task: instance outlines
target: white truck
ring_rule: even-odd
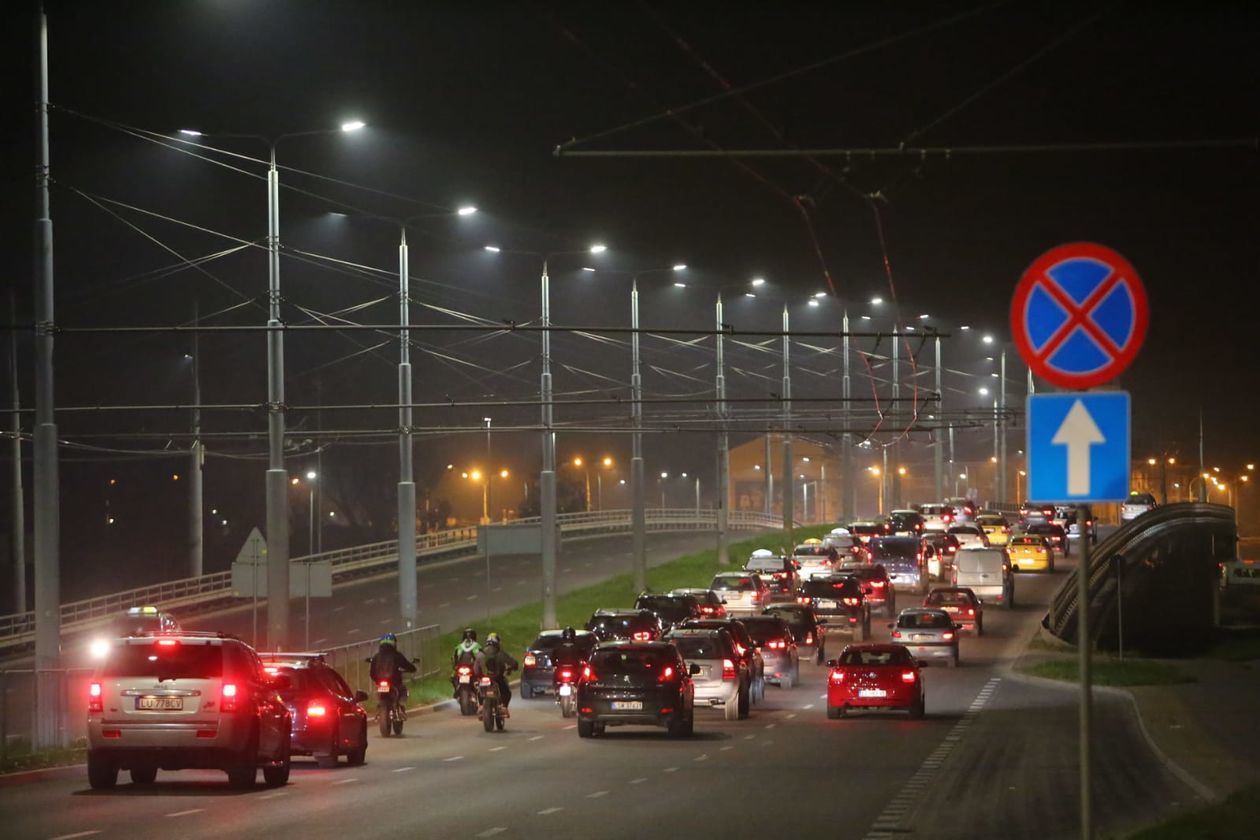
[[[961,548],[955,555],[952,579],[952,586],[970,588],[985,604],[1000,604],[1011,610],[1015,605],[1014,580],[1005,548],[990,547]]]

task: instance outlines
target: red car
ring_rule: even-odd
[[[973,629],[978,637],[983,635],[983,604],[970,588],[962,587],[945,587],[932,589],[923,601],[924,607],[944,610],[949,613],[954,622],[963,627]]]
[[[919,666],[907,650],[900,645],[867,643],[846,646],[840,657],[827,663],[830,669],[827,686],[827,718],[840,719],[851,711],[870,709],[893,709],[906,711],[911,719],[921,719],[925,712],[925,691]]]

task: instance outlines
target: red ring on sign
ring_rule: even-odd
[[[1145,339],[1149,322],[1149,305],[1144,285],[1132,265],[1122,256],[1113,250],[1094,243],[1078,242],[1058,246],[1039,256],[1024,273],[1016,287],[1011,305],[1010,316],[1013,339],[1018,351],[1034,374],[1057,386],[1077,390],[1090,388],[1109,382],[1125,370],[1133,362]],[[1080,373],[1062,370],[1050,364],[1049,357],[1054,353],[1040,354],[1032,346],[1026,321],[1026,308],[1034,290],[1042,283],[1052,284],[1047,271],[1059,264],[1076,258],[1088,258],[1109,266],[1129,292],[1134,306],[1134,323],[1126,342],[1118,348],[1105,346],[1095,339],[1102,352],[1111,357],[1109,362],[1097,370]],[[1084,312],[1084,318],[1089,319],[1092,306]],[[1077,325],[1072,331],[1085,328]]]

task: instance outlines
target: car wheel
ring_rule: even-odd
[[[690,736],[693,730],[693,723],[691,719],[684,719],[676,717],[667,725],[667,735],[672,738],[680,738]]]
[[[981,620],[977,620],[976,627],[976,633],[978,637],[984,635],[983,624],[982,618]]]
[[[281,756],[278,762],[263,767],[264,783],[269,787],[278,787],[286,785],[290,775],[291,765],[290,741],[286,737]],[[335,763],[335,753],[333,757]]]
[[[132,767],[129,772],[132,783],[139,785],[146,785],[153,784],[157,775],[157,766]]]
[[[368,740],[366,722],[361,728],[361,737],[360,746],[352,750],[347,753],[347,764],[351,766],[360,766],[365,763]]]
[[[591,738],[594,734],[594,722],[580,719],[577,723],[577,731],[580,738]]]
[[[751,707],[751,699],[749,692],[745,691],[739,695],[739,701],[737,705],[738,719],[742,720],[749,718]],[[762,693],[764,697],[764,681],[762,684]]]
[[[955,650],[948,664],[950,668],[957,668],[959,665],[959,655],[957,650]]]
[[[840,707],[828,705],[826,710],[828,719],[841,719],[844,715],[843,707]]]
[[[890,618],[895,618],[897,613],[896,612],[895,600],[889,598],[885,603],[884,612],[884,616]]]
[[[1052,556],[1048,563],[1047,568],[1047,572],[1052,574],[1055,570],[1055,564]]]
[[[1006,608],[1009,610],[1013,610],[1015,606],[1015,601],[1013,588],[1012,588],[1006,600]]]
[[[823,647],[819,646],[816,659],[816,664],[821,666],[825,661],[825,652]]]
[[[923,718],[925,714],[925,697],[921,694],[909,709],[909,715],[910,719],[918,720]]]
[[[89,751],[87,760],[89,783],[92,789],[110,789],[116,786],[118,774],[118,769],[106,755],[96,751]]]

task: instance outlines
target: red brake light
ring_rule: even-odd
[[[894,638],[901,638],[901,634],[898,630],[894,629],[891,633],[891,637]]]
[[[805,644],[814,644],[814,637],[812,633],[807,633],[805,640]]]
[[[103,712],[102,684],[98,682],[94,682],[89,685],[89,698],[88,709],[89,713],[98,713]]]
[[[722,665],[722,680],[734,680],[736,677],[736,670],[734,662],[730,659],[724,659]]]
[[[581,679],[585,681],[596,681],[597,679],[596,675],[592,668],[589,665],[583,666]]]
[[[322,703],[314,702],[307,706],[307,714],[308,718],[324,718],[327,714],[327,709]]]
[[[649,631],[640,631],[632,633],[632,637],[634,641],[650,641],[652,638],[652,633]]]
[[[767,643],[767,647],[774,649],[781,650],[786,649],[786,641],[782,640],[772,640]]]
[[[527,653],[524,658],[523,663],[525,668],[532,668],[536,666],[536,656],[532,653]]]
[[[916,675],[914,671],[903,671],[901,674],[901,679],[903,683],[914,683],[916,680]]]
[[[575,675],[572,670],[567,668],[558,672],[558,677],[560,681],[565,682],[571,681]]]
[[[810,596],[798,596],[797,601],[799,604],[806,605],[810,604],[812,600]]]
[[[160,647],[174,647],[178,645],[178,640],[174,639],[160,639],[155,643]]]
[[[379,692],[387,692],[391,690],[391,685],[389,680],[379,680],[377,683],[377,687]]]
[[[838,669],[831,671],[829,678],[830,682],[837,685],[844,683],[844,672]]]
[[[222,685],[220,707],[222,712],[234,712],[236,709],[238,693],[238,689],[236,685],[232,683],[226,683]]]
[[[658,682],[664,683],[672,680],[675,676],[675,672],[672,666],[666,666],[659,675]]]
[[[974,608],[968,608],[967,611],[967,615],[972,616],[974,616],[975,612]]]
[[[953,640],[954,636],[954,632],[945,632],[943,635],[943,639],[947,641]]]
[[[859,603],[859,598],[850,596],[842,599],[844,604],[848,606],[857,606]]]
[[[874,588],[883,588],[885,585],[885,581],[880,580],[871,581],[870,585]]]
[[[460,675],[471,674],[472,670],[471,666],[467,665],[461,665],[457,667],[457,671]]]

